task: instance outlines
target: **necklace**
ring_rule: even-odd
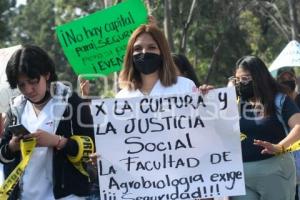
[[[140,89],[140,92],[145,96],[149,96],[150,92],[150,91]]]
[[[36,104],[32,103],[32,106],[34,111],[37,117],[41,111],[46,104],[47,104],[50,99],[51,98],[48,99],[44,102],[41,104]]]
[[[143,91],[141,91],[144,96],[149,96],[149,92]]]

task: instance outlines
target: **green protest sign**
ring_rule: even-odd
[[[142,0],[129,0],[104,10],[99,11],[88,16],[81,18],[60,26],[56,27],[56,33],[60,43],[69,62],[77,75],[82,74],[99,74],[106,75],[112,72],[120,70],[122,65],[125,52],[128,40],[131,34],[139,25],[147,22],[147,11]]]

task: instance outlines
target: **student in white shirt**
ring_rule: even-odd
[[[127,49],[125,54],[123,70],[121,71],[119,79],[120,88],[122,89],[115,97],[120,98],[139,97],[142,96],[147,95],[151,96],[190,93],[195,92],[196,85],[192,80],[179,76],[177,76],[179,72],[175,65],[166,39],[163,33],[154,25],[140,25],[132,34],[128,42]]]
[[[150,96],[192,93],[196,87],[192,80],[179,76],[177,69],[173,61],[167,41],[163,33],[156,26],[150,25],[140,25],[132,34],[128,42],[127,49],[125,54],[123,70],[120,72],[119,83],[121,90],[117,93],[116,98],[121,98],[140,97],[145,95]],[[80,87],[83,96],[88,96],[89,90],[89,81],[81,81]],[[93,154],[91,158],[95,164],[97,155]]]
[[[119,81],[120,88],[122,89],[116,96],[117,98],[138,97],[136,96],[151,95],[149,96],[158,95],[179,94],[192,92],[196,85],[190,80],[186,78],[177,76],[177,70],[172,58],[167,41],[164,35],[156,26],[150,25],[142,25],[134,31],[129,39],[125,56],[123,69],[120,74]]]
[[[83,100],[67,86],[59,82],[55,82],[57,79],[54,63],[44,50],[34,45],[26,45],[15,52],[7,64],[6,73],[9,84],[12,89],[19,87],[21,94],[12,100],[9,111],[7,113],[8,125],[22,124],[31,134],[24,136],[24,138],[36,138],[37,145],[19,182],[15,188],[14,192],[10,194],[10,199],[35,200],[43,199],[48,200],[58,199],[65,200],[82,200],[89,195],[89,178],[77,169],[67,156],[81,158],[82,156],[79,150],[79,142],[74,138],[75,134],[79,140],[84,136],[93,137],[92,117],[90,111],[89,106],[80,106]],[[4,163],[6,178],[11,172],[21,161],[20,142],[21,137],[13,134],[10,130],[9,126],[5,128],[5,132],[0,144],[0,162]],[[50,84],[53,86],[50,93]]]

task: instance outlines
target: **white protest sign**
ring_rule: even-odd
[[[18,90],[11,90],[7,82],[7,79],[5,71],[6,70],[6,66],[9,60],[12,55],[17,49],[21,48],[21,45],[16,45],[18,46],[14,46],[7,48],[0,49],[0,112],[4,112],[7,111],[10,98],[18,94]]]
[[[300,45],[297,41],[293,40],[294,41],[290,41],[274,61],[269,68],[270,73],[271,72],[283,67],[293,67],[300,66]]]
[[[240,142],[239,119],[234,87],[211,90],[208,95],[203,97],[197,93],[168,96],[120,99],[93,100],[91,106],[95,127],[95,137],[97,153],[101,155],[98,164],[101,200],[113,200],[130,199],[134,200],[151,199],[189,199],[241,195],[245,194],[244,178]]]

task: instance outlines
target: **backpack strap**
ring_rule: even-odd
[[[276,114],[277,117],[280,122],[283,126],[284,130],[286,134],[286,136],[289,132],[289,128],[284,121],[282,117],[282,111],[284,102],[286,98],[286,95],[282,93],[277,93],[275,97]]]

